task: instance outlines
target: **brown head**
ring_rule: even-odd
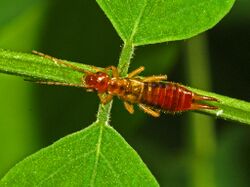
[[[96,73],[88,73],[85,78],[85,83],[87,88],[92,89],[99,92],[100,93],[106,92],[108,87],[108,83],[110,79],[109,75],[106,73],[102,72],[98,72]]]

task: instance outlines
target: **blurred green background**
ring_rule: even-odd
[[[187,112],[180,115],[163,115],[157,119],[151,117],[136,109],[135,114],[131,115],[124,109],[121,101],[116,98],[113,106],[111,124],[128,142],[139,154],[162,186],[220,186],[224,187],[249,186],[250,178],[250,127],[191,112]],[[0,48],[10,49],[15,51],[30,52],[34,49],[56,57],[72,61],[104,67],[110,65],[117,65],[122,43],[111,24],[95,1],[76,0],[72,1],[58,0],[51,1],[39,0],[0,0]],[[249,101],[250,87],[249,83],[250,57],[250,1],[246,0],[237,1],[231,12],[216,26],[211,31],[189,40],[137,47],[130,69],[131,70],[143,65],[147,68],[143,75],[162,74],[167,74],[170,80],[194,87]],[[86,127],[94,121],[99,101],[95,93],[88,93],[83,90],[75,88],[39,85],[21,80],[21,78],[0,73],[0,178],[20,160],[42,148],[47,146],[62,137]]]

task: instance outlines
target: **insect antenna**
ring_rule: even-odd
[[[59,82],[47,81],[49,82],[45,81],[34,81],[34,82],[39,84],[50,85],[63,86],[78,87],[79,88],[80,87],[84,88],[86,87],[82,84],[67,83]]]
[[[33,53],[40,56],[44,58],[46,58],[52,61],[56,64],[58,65],[62,65],[70,68],[77,71],[86,74],[83,76],[82,77],[82,84],[68,83],[63,82],[49,81],[37,80],[39,81],[33,80],[27,80],[29,81],[41,84],[52,85],[69,86],[74,87],[78,87],[87,88],[89,92],[93,90],[89,89],[88,88],[85,84],[84,77],[87,75],[92,74],[93,74],[93,72],[86,70],[82,68],[80,68],[75,65],[68,63],[67,63],[62,60],[51,56],[34,50],[31,52]],[[96,67],[92,66],[93,69],[97,71],[101,70],[100,69]]]
[[[93,72],[89,71],[88,71],[82,68],[80,68],[74,65],[67,63],[62,60],[51,56],[34,50],[32,50],[32,54],[33,53],[40,56],[48,59],[53,61],[55,64],[59,65],[63,65],[79,72],[81,72],[86,74],[90,74]],[[93,66],[91,67],[97,71],[100,71],[100,69],[96,67]]]

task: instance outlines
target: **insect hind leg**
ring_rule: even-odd
[[[154,117],[159,117],[160,115],[160,111],[158,110],[154,110],[147,106],[143,104],[138,104],[139,107],[146,113]]]

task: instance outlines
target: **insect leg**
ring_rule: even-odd
[[[119,78],[119,73],[117,68],[114,66],[109,66],[104,69],[107,70],[111,69],[112,71],[112,76],[117,78],[118,76]]]
[[[51,56],[34,50],[32,52],[35,54],[43,57],[53,61],[55,64],[63,65],[69,67],[74,70],[76,70],[76,71],[85,73],[89,71],[87,71],[74,65],[67,63],[62,60]]]
[[[129,73],[127,77],[130,78],[131,78],[139,74],[143,71],[144,71],[145,68],[142,66],[133,71]]]
[[[167,79],[167,75],[160,75],[158,76],[152,76],[146,77],[141,80],[144,82],[155,82],[166,81]]]
[[[99,93],[98,92],[98,96],[101,102],[101,103],[105,105],[106,104],[112,100],[113,96],[109,94],[107,96],[105,93],[105,95],[102,93],[103,94]]]
[[[143,104],[138,104],[138,105],[144,112],[149,114],[150,115],[154,117],[159,117],[160,115],[160,111],[156,110],[158,111],[156,111],[147,106]]]
[[[134,112],[134,110],[133,105],[125,101],[124,104],[126,110],[131,114],[135,113]]]

